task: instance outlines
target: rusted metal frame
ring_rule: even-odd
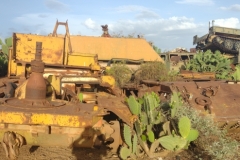
[[[69,29],[68,25],[68,21],[64,22],[58,22],[58,20],[57,20],[54,28],[52,36],[58,37],[57,36],[57,30],[59,25],[61,25],[65,26],[66,32],[65,40],[67,37],[68,39],[68,43],[69,53],[72,53],[72,49],[70,37]]]
[[[8,75],[7,73],[8,78],[12,75],[10,74],[11,72],[11,64],[10,62],[12,59],[13,54],[12,56],[13,53],[13,49],[12,48],[14,47],[9,47],[8,60]]]
[[[13,42],[12,47],[13,45],[12,50],[12,58],[15,59],[16,57],[16,48],[17,44],[16,46],[17,42],[17,39],[18,41],[16,34],[17,33],[13,33]],[[9,60],[10,60],[10,59],[9,58]]]

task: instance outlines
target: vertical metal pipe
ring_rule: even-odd
[[[31,70],[32,72],[26,86],[26,99],[33,100],[45,100],[46,98],[46,83],[44,78],[43,77],[44,68],[44,64],[41,59],[42,55],[42,42],[36,42],[36,48],[35,59],[31,61]]]

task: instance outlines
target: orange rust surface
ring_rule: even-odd
[[[132,116],[133,116],[131,112],[126,104],[124,104],[124,100],[120,99],[122,98],[114,97],[98,97],[98,105],[112,112],[122,119],[122,120],[130,126],[133,126],[133,122],[131,121]]]
[[[98,54],[98,59],[101,60],[110,60],[113,58],[124,58],[136,60],[142,59],[145,61],[154,61],[156,60],[164,62],[163,61],[160,57],[153,49],[146,40],[138,38],[112,38],[102,37],[80,36],[71,36],[71,41],[73,52],[85,53]]]
[[[217,121],[239,121],[240,119],[240,97],[239,93],[240,89],[240,84],[229,84],[225,82],[217,81],[206,81],[204,82],[174,82],[173,85],[176,89],[182,93],[184,93],[188,92],[188,93],[193,95],[192,99],[190,100],[189,101],[190,105],[199,110],[206,113],[204,107],[205,106],[198,105],[195,100],[199,97],[206,97],[202,95],[202,93],[204,88],[212,87],[214,88],[218,87],[219,88],[217,91],[215,96],[211,96],[210,99],[212,103],[210,106],[211,107],[211,111]]]

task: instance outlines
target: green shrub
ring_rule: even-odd
[[[195,143],[200,150],[212,157],[212,159],[220,160],[225,159],[237,159],[240,155],[240,143],[235,140],[234,140],[227,136],[226,131],[227,130],[221,130],[214,121],[212,116],[201,116],[198,111],[194,109],[187,106],[182,106],[184,107],[179,108],[176,114],[177,117],[188,116],[191,121],[192,127],[193,127],[199,131],[199,137],[196,141]]]
[[[132,75],[132,71],[127,65],[124,61],[120,62],[114,62],[111,66],[109,70],[106,70],[106,73],[109,75],[113,76],[115,79],[116,83],[118,87],[122,87],[131,80]]]
[[[5,54],[1,53],[3,54],[0,54],[0,76],[5,76],[7,74],[8,64],[8,60]]]
[[[176,80],[177,74],[176,72],[172,71],[169,72],[166,67],[164,63],[158,61],[154,61],[152,62],[148,62],[141,64],[141,65],[136,73],[135,77],[135,81],[138,83],[142,80],[151,80],[168,81],[172,81]]]
[[[232,71],[230,66],[231,62],[228,58],[224,57],[219,51],[215,51],[215,53],[213,53],[209,50],[205,51],[207,52],[200,52],[194,55],[194,58],[189,61],[185,66],[186,70],[188,70],[200,72],[215,72],[216,74],[216,78],[219,79],[228,79],[230,75],[231,70]]]

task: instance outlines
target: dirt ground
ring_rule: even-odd
[[[62,147],[39,147],[27,145],[25,145],[20,148],[20,154],[18,158],[18,160],[120,160],[120,158],[116,156],[112,156],[111,152],[105,148],[98,149],[86,148],[79,148],[73,149]],[[205,157],[206,158],[201,157],[195,155],[192,151],[187,150],[177,154],[172,153],[169,156],[164,158],[160,157],[153,158],[151,159],[145,156],[145,157],[138,158],[138,160],[199,160],[200,157],[204,160],[210,160],[209,158]],[[5,159],[5,154],[3,149],[1,145],[0,150],[0,154],[1,160],[7,159],[6,157]]]

